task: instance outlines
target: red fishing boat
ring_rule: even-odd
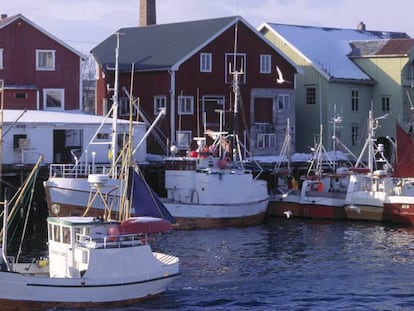
[[[401,126],[397,124],[396,137],[397,135],[397,144],[396,161],[394,173],[394,185],[390,194],[384,203],[384,220],[399,224],[403,224],[414,225],[414,144],[414,140],[412,134],[405,131]]]

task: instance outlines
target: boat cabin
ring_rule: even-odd
[[[88,270],[90,249],[102,249],[118,247],[134,246],[142,244],[142,240],[132,236],[134,235],[129,236],[128,241],[119,239],[119,222],[105,222],[100,219],[92,217],[48,217],[48,224],[49,265],[50,273],[50,277],[81,277]]]

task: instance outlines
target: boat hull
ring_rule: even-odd
[[[342,220],[346,219],[346,215],[343,206],[334,206],[318,204],[301,204],[301,216],[304,218],[317,219],[338,220]]]
[[[414,225],[414,203],[384,203],[384,220],[389,221],[396,224],[410,225]]]
[[[90,205],[91,207],[85,215],[85,208],[90,200],[91,196],[95,195],[97,189],[93,189],[87,179],[88,178],[69,178],[53,177],[45,181],[44,185],[48,209],[50,216],[56,216],[53,210],[53,205],[57,204],[60,207],[59,216],[83,216],[100,217],[104,214],[105,208],[102,200],[93,200]],[[113,189],[119,189],[120,185],[120,180],[116,179],[109,179],[107,184],[101,190],[102,194],[109,197],[108,201],[111,201],[114,206],[117,206],[119,199],[119,194]],[[114,210],[112,210],[113,216],[118,212]]]
[[[385,209],[381,206],[361,205],[345,205],[344,210],[345,208],[346,218],[352,220],[373,221],[380,222],[384,221],[383,210]]]
[[[9,305],[11,310],[27,310],[53,308],[59,307],[60,308],[110,307],[126,305],[150,298],[165,291],[167,287],[178,275],[173,275],[141,281],[115,284],[86,284],[84,279],[38,277],[24,276],[18,273],[4,272],[0,272],[0,303],[2,303],[2,310],[6,310]]]
[[[301,216],[304,218],[321,219],[344,220],[346,219],[346,214],[344,209],[345,193],[334,193],[326,192],[308,191],[304,193],[303,192],[300,200],[301,212]]]
[[[295,195],[290,194],[284,198],[278,195],[269,200],[269,203],[267,213],[268,216],[285,217],[301,217],[301,207],[299,203],[299,194]]]
[[[201,229],[234,226],[247,226],[258,225],[262,223],[265,217],[268,204],[268,199],[262,201],[242,204],[227,204],[223,205],[201,204],[190,204],[176,203],[165,201],[163,202],[166,208],[177,221],[177,229]]]

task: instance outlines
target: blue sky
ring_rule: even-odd
[[[400,31],[405,32],[414,38],[414,24],[411,17],[414,7],[412,0],[396,0],[392,1],[374,0],[234,0],[157,0],[157,23],[167,23],[227,16],[240,15],[256,28],[264,22],[269,22],[344,28],[355,28],[360,21],[364,22],[369,30]],[[11,15],[21,13],[36,24],[81,52],[88,53],[90,49],[122,27],[138,26],[139,6],[139,0],[41,0],[37,1],[29,0],[2,0],[0,5],[1,13]]]

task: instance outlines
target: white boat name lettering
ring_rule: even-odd
[[[55,255],[63,257],[67,257],[67,254],[63,252],[55,250],[51,250],[50,252]]]

